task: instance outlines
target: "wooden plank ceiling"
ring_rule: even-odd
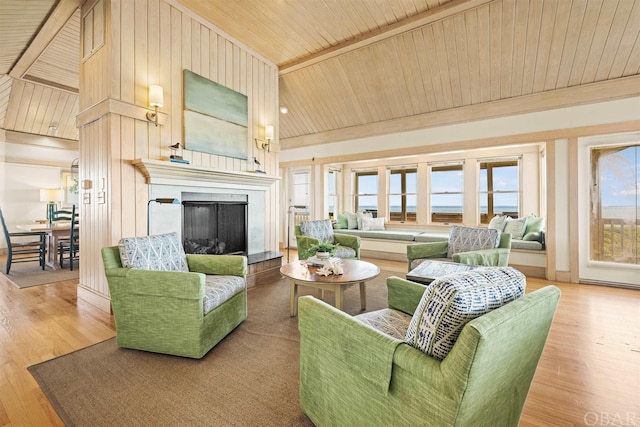
[[[640,69],[640,0],[300,0],[292,2],[265,0],[178,0],[185,6],[280,67],[280,105],[288,107],[288,114],[280,116],[279,137],[284,148],[342,139],[348,130],[359,129],[382,133],[390,130],[386,123],[539,94],[551,94],[574,88],[589,87],[599,82],[636,79]],[[77,107],[79,32],[78,0],[0,0],[0,127],[21,132],[46,134],[55,119],[60,137],[77,139],[74,124]],[[631,96],[640,94],[639,86],[611,96]],[[576,103],[600,100],[576,96]]]

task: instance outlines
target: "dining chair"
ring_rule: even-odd
[[[70,210],[62,209],[60,210],[54,210],[52,218],[52,222],[61,221],[72,221],[73,211],[74,210]]]
[[[12,263],[38,261],[42,269],[45,270],[46,238],[46,232],[9,232],[1,208],[0,210],[0,217],[7,246],[6,274],[9,274]],[[24,237],[32,238],[28,240],[20,239]]]
[[[71,222],[69,239],[65,239],[59,240],[58,246],[59,258],[59,263],[61,268],[64,268],[64,263],[65,257],[69,262],[70,271],[73,271],[74,261],[79,259],[80,252],[79,241],[79,228],[78,226],[79,222],[78,218],[79,214],[76,210],[76,206],[73,205],[71,213]]]

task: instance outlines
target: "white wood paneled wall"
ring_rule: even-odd
[[[168,160],[170,153],[169,145],[183,141],[183,69],[187,69],[249,96],[248,161],[186,150],[182,154],[194,165],[233,171],[253,170],[252,157],[257,157],[268,174],[278,175],[279,155],[257,149],[254,138],[264,138],[264,125],[273,124],[276,130],[275,140],[278,141],[278,72],[276,66],[233,40],[177,3],[160,0],[113,0],[106,3],[106,44],[81,65],[80,114],[78,120],[80,128],[81,179],[92,181],[91,203],[83,205],[82,222],[97,230],[82,236],[84,270],[81,266],[79,297],[91,300],[102,307],[108,290],[100,256],[102,246],[116,244],[122,236],[146,235],[146,219],[149,188],[142,174],[131,165],[131,161],[138,158]],[[265,250],[278,250],[277,213],[279,190],[274,184],[266,195],[265,230]],[[164,106],[160,109],[162,125],[157,127],[145,119],[148,103],[148,86],[159,83],[164,89]],[[104,204],[95,203],[103,182],[106,199]],[[83,5],[83,16],[96,2]]]

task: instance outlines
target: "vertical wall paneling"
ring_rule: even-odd
[[[90,203],[82,205],[82,222],[88,226],[82,236],[82,246],[90,250],[83,252],[79,297],[105,301],[108,307],[108,290],[102,268],[100,248],[114,244],[123,236],[145,235],[147,223],[147,204],[150,192],[146,179],[131,163],[134,159],[169,160],[169,145],[182,141],[183,99],[183,69],[188,69],[248,96],[249,105],[248,160],[236,159],[184,149],[182,154],[195,165],[239,172],[253,170],[252,156],[259,157],[263,169],[271,176],[279,172],[279,154],[257,149],[254,141],[269,123],[276,126],[276,143],[278,138],[278,71],[275,65],[257,57],[244,46],[222,34],[214,27],[173,0],[112,0],[106,3],[105,45],[80,64],[80,143],[82,179],[92,181],[92,188],[82,191],[89,193]],[[278,217],[279,183],[274,183],[265,192],[265,250],[278,250],[280,228],[276,221]],[[148,88],[150,84],[160,84],[164,90],[164,106],[160,108],[161,124],[157,127],[145,119],[148,109]],[[62,92],[51,112],[53,120],[57,111],[72,108],[77,100]],[[105,190],[105,203],[97,203],[97,193]],[[10,121],[23,120],[26,113],[18,113]],[[81,13],[86,13],[91,4],[86,3]],[[49,114],[49,108],[41,114]],[[16,89],[24,93],[25,88]]]

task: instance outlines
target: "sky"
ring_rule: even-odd
[[[625,207],[636,206],[640,207],[640,145],[636,145],[617,152],[603,155],[600,160],[600,186],[602,205],[606,207]]]

